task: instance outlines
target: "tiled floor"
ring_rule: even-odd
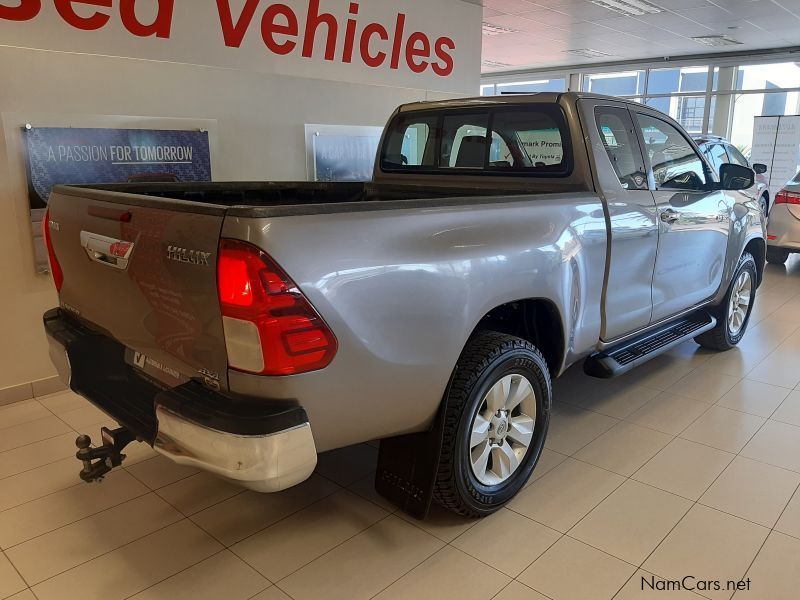
[[[131,448],[126,466],[99,485],[78,484],[74,442],[77,431],[94,434],[105,417],[71,393],[60,393],[0,408],[0,599],[30,600],[213,599],[427,599],[569,600],[663,598],[731,598],[731,591],[667,592],[642,591],[642,582],[693,577],[723,581],[750,578],[750,591],[736,593],[736,599],[782,600],[800,598],[800,258],[795,257],[786,270],[769,267],[748,334],[739,348],[724,354],[707,353],[691,342],[615,381],[585,378],[578,365],[556,383],[555,409],[547,448],[530,484],[507,508],[482,521],[465,520],[436,509],[425,523],[403,515],[374,494],[372,480],[377,451],[373,444],[344,449],[321,457],[317,473],[304,484],[280,494],[264,495],[243,491],[207,475],[173,465],[142,446]]]

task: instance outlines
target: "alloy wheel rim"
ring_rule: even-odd
[[[752,297],[752,279],[748,271],[743,271],[736,280],[730,299],[728,315],[728,324],[730,335],[737,335],[744,327]]]
[[[512,374],[503,377],[492,386],[479,405],[471,426],[469,448],[472,472],[481,484],[488,486],[493,486],[505,482],[517,470],[532,444],[536,419],[536,396],[532,386],[527,378],[519,374]]]

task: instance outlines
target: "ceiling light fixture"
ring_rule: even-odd
[[[724,35],[710,35],[708,36],[702,36],[692,37],[693,40],[704,45],[714,47],[736,45],[740,45],[744,43]]]
[[[482,34],[486,36],[492,36],[515,33],[519,33],[519,31],[511,28],[501,26],[486,22],[482,22]]]
[[[577,55],[586,58],[598,58],[610,56],[612,55],[601,51],[588,48],[582,48],[580,49],[573,49],[562,51],[565,53]]]
[[[663,12],[662,8],[644,0],[591,0],[592,3],[617,13],[629,16],[639,16],[647,14],[655,14]]]

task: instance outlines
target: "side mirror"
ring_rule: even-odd
[[[764,174],[768,169],[767,165],[762,163],[755,163],[751,166],[756,174]]]
[[[724,190],[742,190],[747,189],[754,185],[755,181],[755,174],[754,170],[741,165],[730,163],[723,163],[720,168],[720,187]]]

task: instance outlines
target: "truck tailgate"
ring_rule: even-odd
[[[63,273],[60,301],[62,308],[86,323],[102,331],[127,347],[126,361],[171,388],[195,377],[225,389],[227,361],[217,289],[216,272],[217,251],[225,210],[222,206],[88,189],[56,188],[49,202],[48,225],[55,255]]]

